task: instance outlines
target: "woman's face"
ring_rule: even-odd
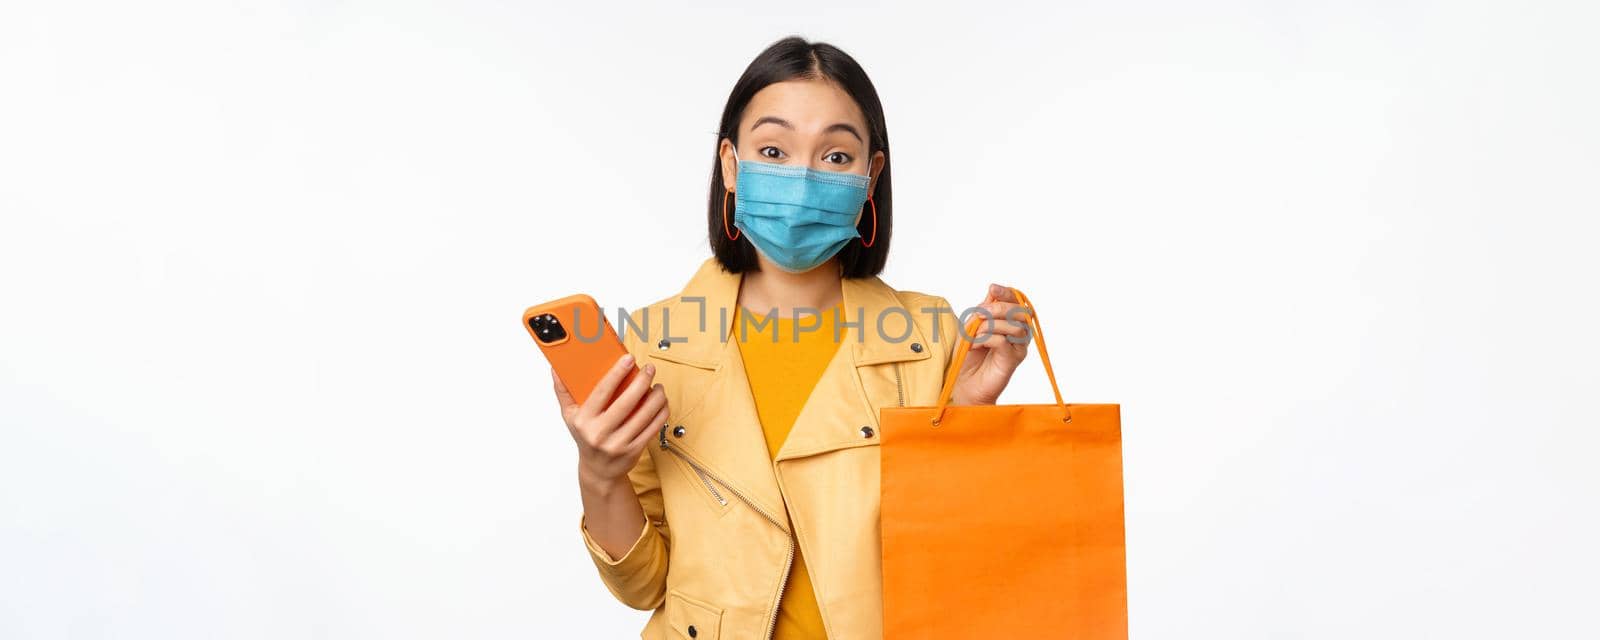
[[[884,154],[880,151],[868,157],[868,130],[864,116],[852,98],[834,83],[820,79],[783,81],[769,85],[755,94],[745,110],[738,125],[739,144],[736,151],[730,139],[723,138],[721,152],[724,185],[737,185],[737,161],[742,160],[805,166],[815,170],[870,175],[869,194],[875,187]]]

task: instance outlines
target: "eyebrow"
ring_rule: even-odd
[[[794,131],[795,127],[786,120],[773,116],[763,116],[755,121],[750,128],[751,132],[761,125],[769,123],[779,125]],[[846,123],[835,123],[824,129],[823,133],[830,133],[836,131],[844,131],[854,136],[860,141],[865,141],[860,133],[853,125]]]

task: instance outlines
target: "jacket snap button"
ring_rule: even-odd
[[[697,631],[694,625],[688,625],[687,630],[688,635],[692,638],[697,637]]]
[[[910,346],[911,350],[916,353],[921,353],[923,350],[923,344],[914,342]]]
[[[673,433],[675,437],[683,437],[686,432],[685,426],[679,425],[673,428]]]
[[[869,426],[862,426],[860,430],[863,437],[866,438],[871,438],[874,434],[874,430]]]
[[[669,342],[665,337],[658,342],[657,346],[659,350],[667,350],[671,347]]]

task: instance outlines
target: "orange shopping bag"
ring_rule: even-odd
[[[1059,391],[1036,313],[1025,295],[1012,288],[1017,300],[1029,310],[1030,327],[1055,395],[1056,404],[973,406],[947,406],[970,341],[957,346],[937,406],[881,408],[881,524],[885,639],[994,638],[1025,640],[1052,638],[1127,638],[1127,619],[1120,404],[1065,404]],[[975,316],[965,330],[971,337],[985,318]]]

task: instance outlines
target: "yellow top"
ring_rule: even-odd
[[[802,317],[799,323],[800,334],[796,335],[796,322],[792,314],[780,314],[771,320],[765,315],[747,312],[740,307],[735,310],[731,330],[739,349],[770,456],[775,457],[825,368],[838,350],[839,342],[833,338],[835,310],[822,310],[819,318]],[[773,640],[811,640],[827,638],[810,578],[796,540],[793,564],[779,605]],[[821,319],[815,331],[810,327]]]

